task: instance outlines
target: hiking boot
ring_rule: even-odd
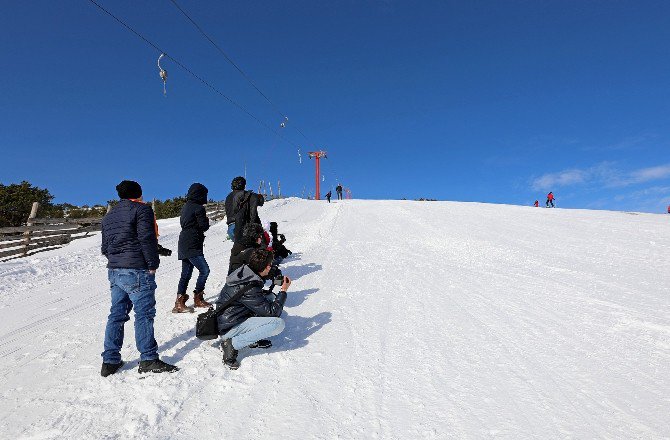
[[[269,340],[263,339],[249,345],[248,347],[251,348],[258,348],[267,349],[271,347],[272,347],[272,342]]]
[[[193,313],[194,309],[185,305],[185,304],[189,297],[187,294],[178,294],[175,303],[173,310],[172,308],[172,313]]]
[[[226,339],[222,342],[221,347],[223,351],[223,363],[229,367],[230,369],[234,370],[238,369],[240,365],[237,359],[238,351],[233,347],[232,343],[232,339]]]
[[[121,362],[117,364],[109,363],[105,363],[103,362],[101,370],[101,375],[102,377],[106,377],[115,373],[125,364],[122,360]]]
[[[156,360],[140,361],[138,372],[140,374],[149,372],[156,373],[160,373],[169,372],[167,373],[175,372],[179,370],[179,368],[173,365],[168,364],[164,362],[159,359],[154,359]]]
[[[211,306],[211,304],[203,299],[204,293],[204,291],[198,292],[194,291],[194,306],[197,308],[207,308]]]

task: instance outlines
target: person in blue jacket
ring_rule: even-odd
[[[151,206],[142,202],[142,188],[137,182],[125,180],[115,187],[121,200],[102,220],[102,242],[101,251],[107,258],[108,277],[111,289],[111,307],[105,331],[103,358],[101,373],[103,377],[116,373],[123,364],[120,353],[124,337],[124,325],[129,319],[129,313],[134,307],[135,321],[135,342],[140,355],[139,373],[153,372],[158,373],[178,371],[177,367],[159,360],[157,343],[154,337],[155,297],[156,284],[155,273],[159,266],[159,259],[155,217]]]

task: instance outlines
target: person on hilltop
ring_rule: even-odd
[[[332,193],[332,191],[329,191],[325,196],[326,196],[328,203],[332,202],[331,201]]]
[[[244,190],[247,181],[242,177],[238,176],[232,180],[231,186],[233,190],[226,198],[225,205],[228,228],[228,237],[235,241],[239,239],[242,234],[242,230],[245,224],[252,223],[262,224],[258,214],[258,208],[264,205],[264,199],[262,195],[249,191]]]
[[[549,192],[547,196],[546,205],[547,209],[551,204],[552,209],[553,208],[555,207],[554,202],[555,198],[553,194],[553,192]]]
[[[193,312],[193,308],[185,306],[189,296],[186,291],[195,266],[199,272],[194,291],[194,307],[208,308],[211,304],[204,300],[204,289],[210,270],[204,255],[203,249],[204,245],[205,233],[209,228],[210,224],[204,206],[207,202],[208,190],[205,186],[199,183],[193,183],[189,188],[187,195],[187,200],[181,211],[180,224],[182,229],[179,236],[178,247],[178,258],[182,263],[182,269],[177,291],[177,297],[172,312],[176,313]]]
[[[336,191],[338,199],[338,200],[342,200],[342,193],[343,189],[341,185],[341,184],[338,183],[337,188],[336,186]]]
[[[539,201],[537,200],[535,200],[534,205],[534,207],[539,207]]]
[[[263,279],[267,276],[272,268],[273,253],[266,249],[255,249],[250,256],[249,263],[242,266],[229,275],[217,301],[219,307],[233,299],[218,318],[218,330],[222,340],[221,345],[223,352],[223,363],[231,369],[238,369],[240,364],[237,359],[238,351],[244,347],[257,348],[270,348],[273,344],[265,338],[277,335],[282,332],[285,326],[284,320],[280,318],[291,281],[288,277],[284,277],[280,290],[276,295],[263,290],[264,283]]]
[[[124,323],[129,320],[129,312],[134,309],[135,344],[140,354],[139,373],[153,372],[158,373],[178,371],[178,367],[159,360],[157,343],[154,337],[155,297],[156,284],[155,273],[159,266],[158,247],[154,213],[151,206],[142,202],[142,188],[137,182],[124,180],[115,187],[121,201],[102,219],[102,236],[101,253],[107,257],[108,276],[111,292],[111,306],[105,330],[103,358],[101,376],[106,377],[117,372],[124,363],[121,358],[121,352],[124,336]]]

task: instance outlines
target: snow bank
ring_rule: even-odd
[[[171,314],[181,263],[174,257],[163,259],[158,274],[156,333],[161,357],[182,367],[173,375],[138,376],[132,321],[127,324],[123,356],[127,363],[119,373],[106,379],[99,376],[104,327],[109,305],[109,288],[98,235],[27,259],[0,264],[0,430],[3,438],[147,438],[170,439],[213,438],[379,439],[510,438],[666,438],[670,436],[670,289],[669,284],[670,216],[614,212],[548,209],[470,203],[348,200],[333,204],[292,199],[269,202],[261,211],[261,219],[277,221],[295,255],[282,268],[294,280],[285,309],[286,331],[275,339],[271,350],[241,350],[241,368],[235,372],[224,368],[216,343],[194,339],[195,315]],[[231,243],[225,240],[225,224],[215,224],[207,235],[205,253],[212,270],[207,287],[207,297],[212,300],[223,285]],[[176,250],[178,219],[159,221],[162,245]]]

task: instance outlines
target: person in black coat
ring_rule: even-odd
[[[331,201],[332,193],[330,190],[326,195],[326,197],[329,204]]]
[[[244,226],[242,236],[234,244],[231,250],[231,254],[229,262],[229,266],[228,275],[243,265],[248,264],[250,256],[253,250],[261,248],[261,244],[263,232],[263,227],[255,223],[250,223]]]
[[[284,246],[286,239],[284,234],[278,234],[278,226],[276,222],[270,222],[270,226],[269,230],[272,237],[272,249],[275,256],[275,264],[279,264],[285,258],[289,256],[292,252]]]
[[[235,237],[235,230],[236,226],[235,221],[235,217],[243,199],[246,194],[245,188],[246,186],[246,179],[241,176],[236,176],[231,182],[231,188],[232,190],[225,199],[225,204],[226,220],[228,227],[228,238],[233,241]]]
[[[208,189],[200,183],[193,183],[188,190],[186,203],[182,208],[180,220],[181,228],[178,245],[178,259],[182,261],[182,271],[177,290],[177,297],[172,313],[193,312],[193,308],[187,307],[185,303],[189,297],[186,292],[194,267],[198,269],[199,273],[194,291],[194,307],[209,307],[210,303],[204,300],[204,289],[210,270],[204,255],[203,249],[205,237],[204,233],[209,229],[209,220],[206,214],[204,206],[207,202]]]
[[[343,189],[340,183],[336,187],[336,191],[338,199],[338,200],[342,200],[342,193]]]
[[[258,207],[263,206],[264,202],[263,196],[252,191],[245,191],[246,180],[242,177],[238,175],[231,183],[232,192],[226,197],[225,206],[228,229],[228,236],[231,240],[236,241],[241,237],[244,226],[248,223],[256,223],[260,225],[261,221],[258,214]]]
[[[284,321],[280,318],[291,281],[288,277],[284,277],[280,291],[276,295],[272,294],[267,295],[263,288],[264,283],[263,278],[267,276],[272,267],[273,253],[266,249],[256,249],[251,254],[249,264],[241,267],[229,275],[217,301],[218,306],[222,305],[231,299],[243,289],[248,288],[245,292],[228,306],[218,318],[218,329],[222,339],[223,361],[230,369],[237,369],[240,365],[237,359],[238,351],[246,346],[268,348],[272,346],[271,342],[262,338],[278,335],[285,327]]]
[[[121,353],[124,336],[124,325],[129,319],[129,312],[134,309],[135,319],[135,343],[140,355],[139,373],[152,372],[157,373],[178,371],[176,366],[165,363],[159,359],[157,342],[154,337],[155,297],[156,284],[154,275],[160,264],[154,213],[151,206],[142,202],[142,188],[137,182],[124,180],[116,188],[121,201],[102,219],[102,240],[101,253],[107,257],[108,277],[111,289],[111,307],[105,330],[103,360],[101,376],[106,377],[116,373],[123,364]]]

